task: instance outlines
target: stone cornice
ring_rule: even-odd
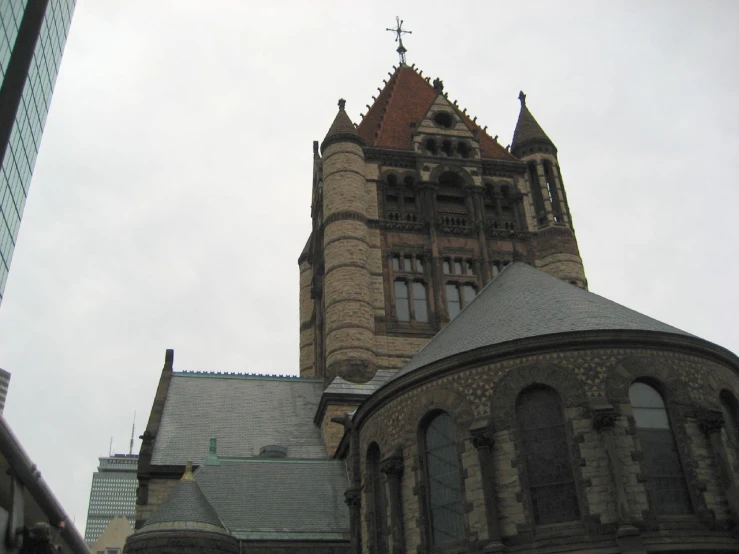
[[[661,332],[637,330],[597,330],[561,333],[520,339],[464,352],[429,364],[386,383],[358,407],[353,419],[355,427],[361,427],[368,416],[393,398],[424,383],[448,373],[460,372],[482,364],[496,363],[531,355],[571,351],[627,348],[676,352],[702,357],[728,366],[739,375],[739,358],[727,349],[697,337]]]

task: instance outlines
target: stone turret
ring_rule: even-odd
[[[345,101],[340,99],[338,113],[321,145],[322,163],[322,237],[324,277],[322,291],[323,316],[325,320],[325,366],[322,373],[327,383],[338,375],[353,381],[367,381],[373,376],[376,368],[374,313],[371,305],[370,290],[368,212],[367,186],[365,172],[364,140],[358,135],[354,126],[344,109]]]
[[[531,113],[526,104],[526,96],[521,90],[519,97],[521,108],[512,143],[511,152],[527,164],[527,180],[530,191],[529,195],[537,232],[536,241],[536,266],[550,274],[586,289],[587,283],[575,236],[570,212],[558,162],[556,147]]]

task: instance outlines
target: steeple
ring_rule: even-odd
[[[343,98],[338,101],[339,110],[321,145],[322,152],[329,145],[336,142],[345,141],[355,142],[363,146],[364,142],[358,134],[354,124],[346,113],[345,108],[346,101]]]
[[[521,103],[521,108],[514,134],[512,142],[511,152],[518,157],[532,152],[528,151],[535,146],[544,147],[543,151],[556,155],[556,147],[533,116],[526,105],[526,94],[521,90],[518,97]]]

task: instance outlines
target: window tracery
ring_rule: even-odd
[[[450,415],[445,412],[437,412],[422,426],[422,447],[424,463],[423,467],[426,487],[426,511],[429,541],[434,546],[445,545],[465,539],[464,520],[464,506],[461,481],[461,476],[455,426]]]
[[[534,523],[538,525],[558,523],[577,520],[580,515],[576,489],[565,425],[564,415],[559,395],[552,388],[540,386],[527,389],[519,395],[516,405],[516,418],[525,458],[527,481]]]
[[[643,455],[646,472],[646,480],[649,487],[655,512],[660,515],[692,514],[692,507],[683,470],[664,401],[661,395],[655,388],[644,382],[636,381],[629,387],[629,398]]]

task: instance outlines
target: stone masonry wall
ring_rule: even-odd
[[[562,399],[582,520],[579,527],[568,529],[574,543],[594,538],[616,546],[615,531],[622,522],[616,510],[616,485],[624,489],[630,514],[627,519],[644,532],[674,529],[676,524],[665,521],[653,513],[628,396],[628,387],[636,378],[649,378],[664,384],[673,433],[680,450],[695,515],[683,516],[680,525],[684,543],[710,541],[725,545],[735,544],[725,530],[732,525],[711,444],[699,427],[696,412],[700,407],[717,408],[719,390],[727,389],[739,397],[739,378],[730,368],[700,357],[674,352],[635,349],[608,349],[593,351],[564,352],[527,356],[450,373],[417,385],[381,406],[363,422],[359,433],[362,465],[370,442],[377,442],[383,456],[400,449],[403,454],[402,500],[406,552],[425,551],[423,503],[424,483],[417,446],[419,427],[425,415],[434,410],[445,410],[455,419],[464,497],[469,507],[464,520],[469,541],[484,541],[488,536],[478,455],[471,443],[470,428],[491,425],[495,439],[493,456],[499,531],[504,541],[512,545],[529,542],[535,533],[527,491],[523,486],[524,459],[515,421],[515,403],[519,393],[529,385],[542,384],[556,389]],[[613,434],[622,481],[615,483],[602,434],[594,429],[591,406],[610,402],[615,411]],[[364,551],[369,553],[369,546],[364,541]]]

